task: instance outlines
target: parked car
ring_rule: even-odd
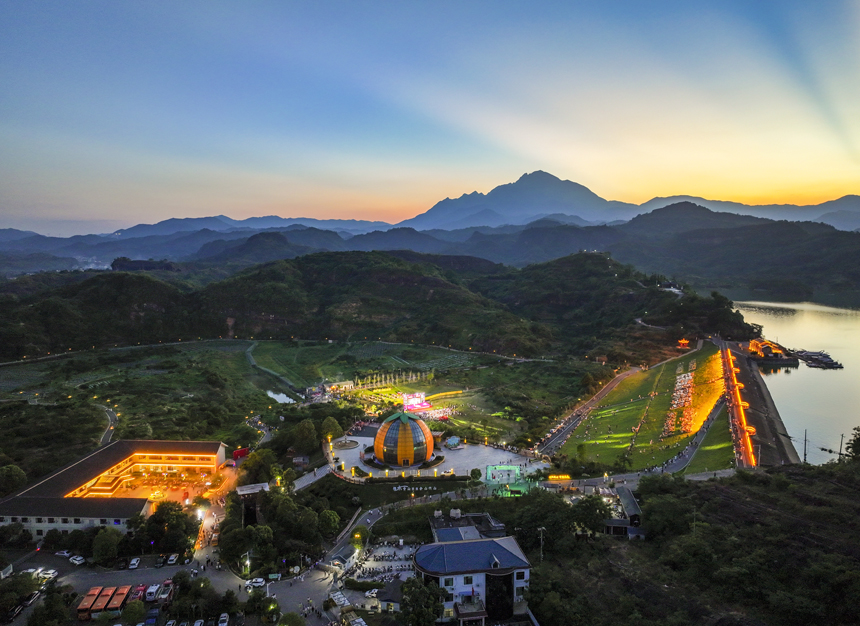
[[[122,570],[127,568],[129,563],[128,559],[124,558],[120,558],[117,562],[117,569],[118,569]]]
[[[7,614],[5,618],[5,623],[10,623],[15,620],[16,617],[20,614],[23,609],[23,606],[19,605],[12,608]]]
[[[168,566],[169,565],[173,565],[177,563],[179,558],[178,554],[175,553],[170,555],[167,561]]]
[[[254,587],[261,587],[265,585],[265,580],[262,578],[256,578],[249,580],[247,583]]]
[[[204,620],[200,619],[195,621],[193,626],[204,626]]]
[[[41,594],[39,590],[33,592],[27,596],[24,602],[24,606],[31,606]]]
[[[72,554],[69,550],[63,550],[56,552],[55,555],[58,556],[68,558],[73,555]]]
[[[155,567],[158,568],[162,567],[165,563],[166,559],[166,555],[159,555],[156,560]]]
[[[228,626],[229,622],[229,615],[226,613],[222,613],[219,618],[218,625],[219,626]]]
[[[78,555],[74,555],[76,556],[73,556],[69,559],[71,563],[78,566],[84,564],[87,560],[83,557]]]
[[[139,567],[140,563],[140,558],[134,557],[136,558],[132,558],[130,562],[129,561],[128,569],[136,569]]]
[[[176,626],[177,623],[176,620],[171,619],[166,622],[165,626]]]
[[[43,571],[39,572],[38,577],[44,581],[47,582],[54,579],[58,577],[58,571],[54,569],[43,570]]]

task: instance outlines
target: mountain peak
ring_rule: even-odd
[[[482,226],[495,227],[505,225],[525,224],[551,214],[562,215],[601,223],[634,216],[635,206],[605,200],[581,184],[559,178],[541,169],[528,173],[524,173],[516,181],[497,186],[485,195],[476,191],[465,194],[454,200],[447,198],[437,203],[426,212],[408,220],[401,222],[398,226],[412,226],[420,230],[459,228]]]
[[[516,181],[516,185],[522,182],[561,182],[561,179],[551,174],[541,170],[537,170],[531,173],[525,173]]]

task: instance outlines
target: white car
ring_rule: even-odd
[[[51,569],[47,569],[49,570],[44,570],[38,574],[39,578],[44,579],[42,580],[48,581],[52,580],[58,576],[57,570]]]
[[[179,558],[178,554],[175,553],[170,555],[167,561],[167,565],[172,565],[176,564]]]
[[[368,598],[375,598],[379,590],[377,589],[372,589],[365,592],[365,597]]]
[[[226,613],[222,613],[219,618],[218,625],[219,626],[228,626],[229,622],[229,615]]]
[[[64,557],[68,558],[68,557],[72,556],[72,553],[68,550],[63,550],[55,553],[56,556]]]
[[[84,557],[77,555],[73,556],[69,559],[71,563],[78,566],[83,564],[87,561]]]
[[[265,585],[265,580],[262,578],[255,578],[250,580],[245,584],[255,587],[261,587]]]
[[[171,619],[164,625],[167,626],[176,626],[177,622],[176,621]]]
[[[129,561],[128,569],[137,569],[139,566],[140,562],[140,558],[135,558],[131,559],[130,563]]]
[[[193,626],[204,626],[204,620],[200,619],[202,620],[197,620],[195,621]]]

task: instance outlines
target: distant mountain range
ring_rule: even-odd
[[[604,200],[583,186],[536,171],[486,194],[476,192],[437,203],[429,211],[394,226],[380,222],[264,217],[236,220],[223,216],[166,220],[153,225],[139,225],[107,235],[84,235],[64,238],[0,228],[0,274],[9,276],[45,270],[109,267],[115,258],[168,260],[178,264],[182,276],[195,276],[196,283],[219,279],[250,265],[320,252],[361,251],[410,251],[424,254],[478,257],[496,263],[519,266],[549,261],[583,250],[604,251],[645,271],[659,272],[702,285],[762,290],[771,297],[810,298],[837,303],[827,294],[849,294],[847,302],[860,302],[860,279],[852,268],[860,266],[860,235],[851,231],[860,226],[860,196],[849,196],[812,206],[777,205],[761,206],[679,197],[654,199],[640,206]],[[766,251],[756,264],[749,262]]]

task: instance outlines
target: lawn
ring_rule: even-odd
[[[480,360],[480,356],[437,348],[380,342],[336,343],[277,341],[260,341],[252,352],[257,364],[278,373],[300,387],[313,386],[325,380],[355,380],[366,377],[370,372],[429,372],[436,370],[468,367]]]
[[[734,468],[734,451],[727,408],[723,407],[700,445],[690,463],[684,471],[685,474],[690,474]]]
[[[606,465],[612,465],[627,457],[629,470],[636,471],[657,465],[671,458],[685,446],[699,428],[722,393],[721,364],[718,349],[712,344],[706,343],[702,350],[692,352],[627,378],[608,394],[575,431],[569,440],[560,450],[560,454]],[[691,404],[685,418],[683,409],[671,407],[678,377],[691,374],[693,387]]]

